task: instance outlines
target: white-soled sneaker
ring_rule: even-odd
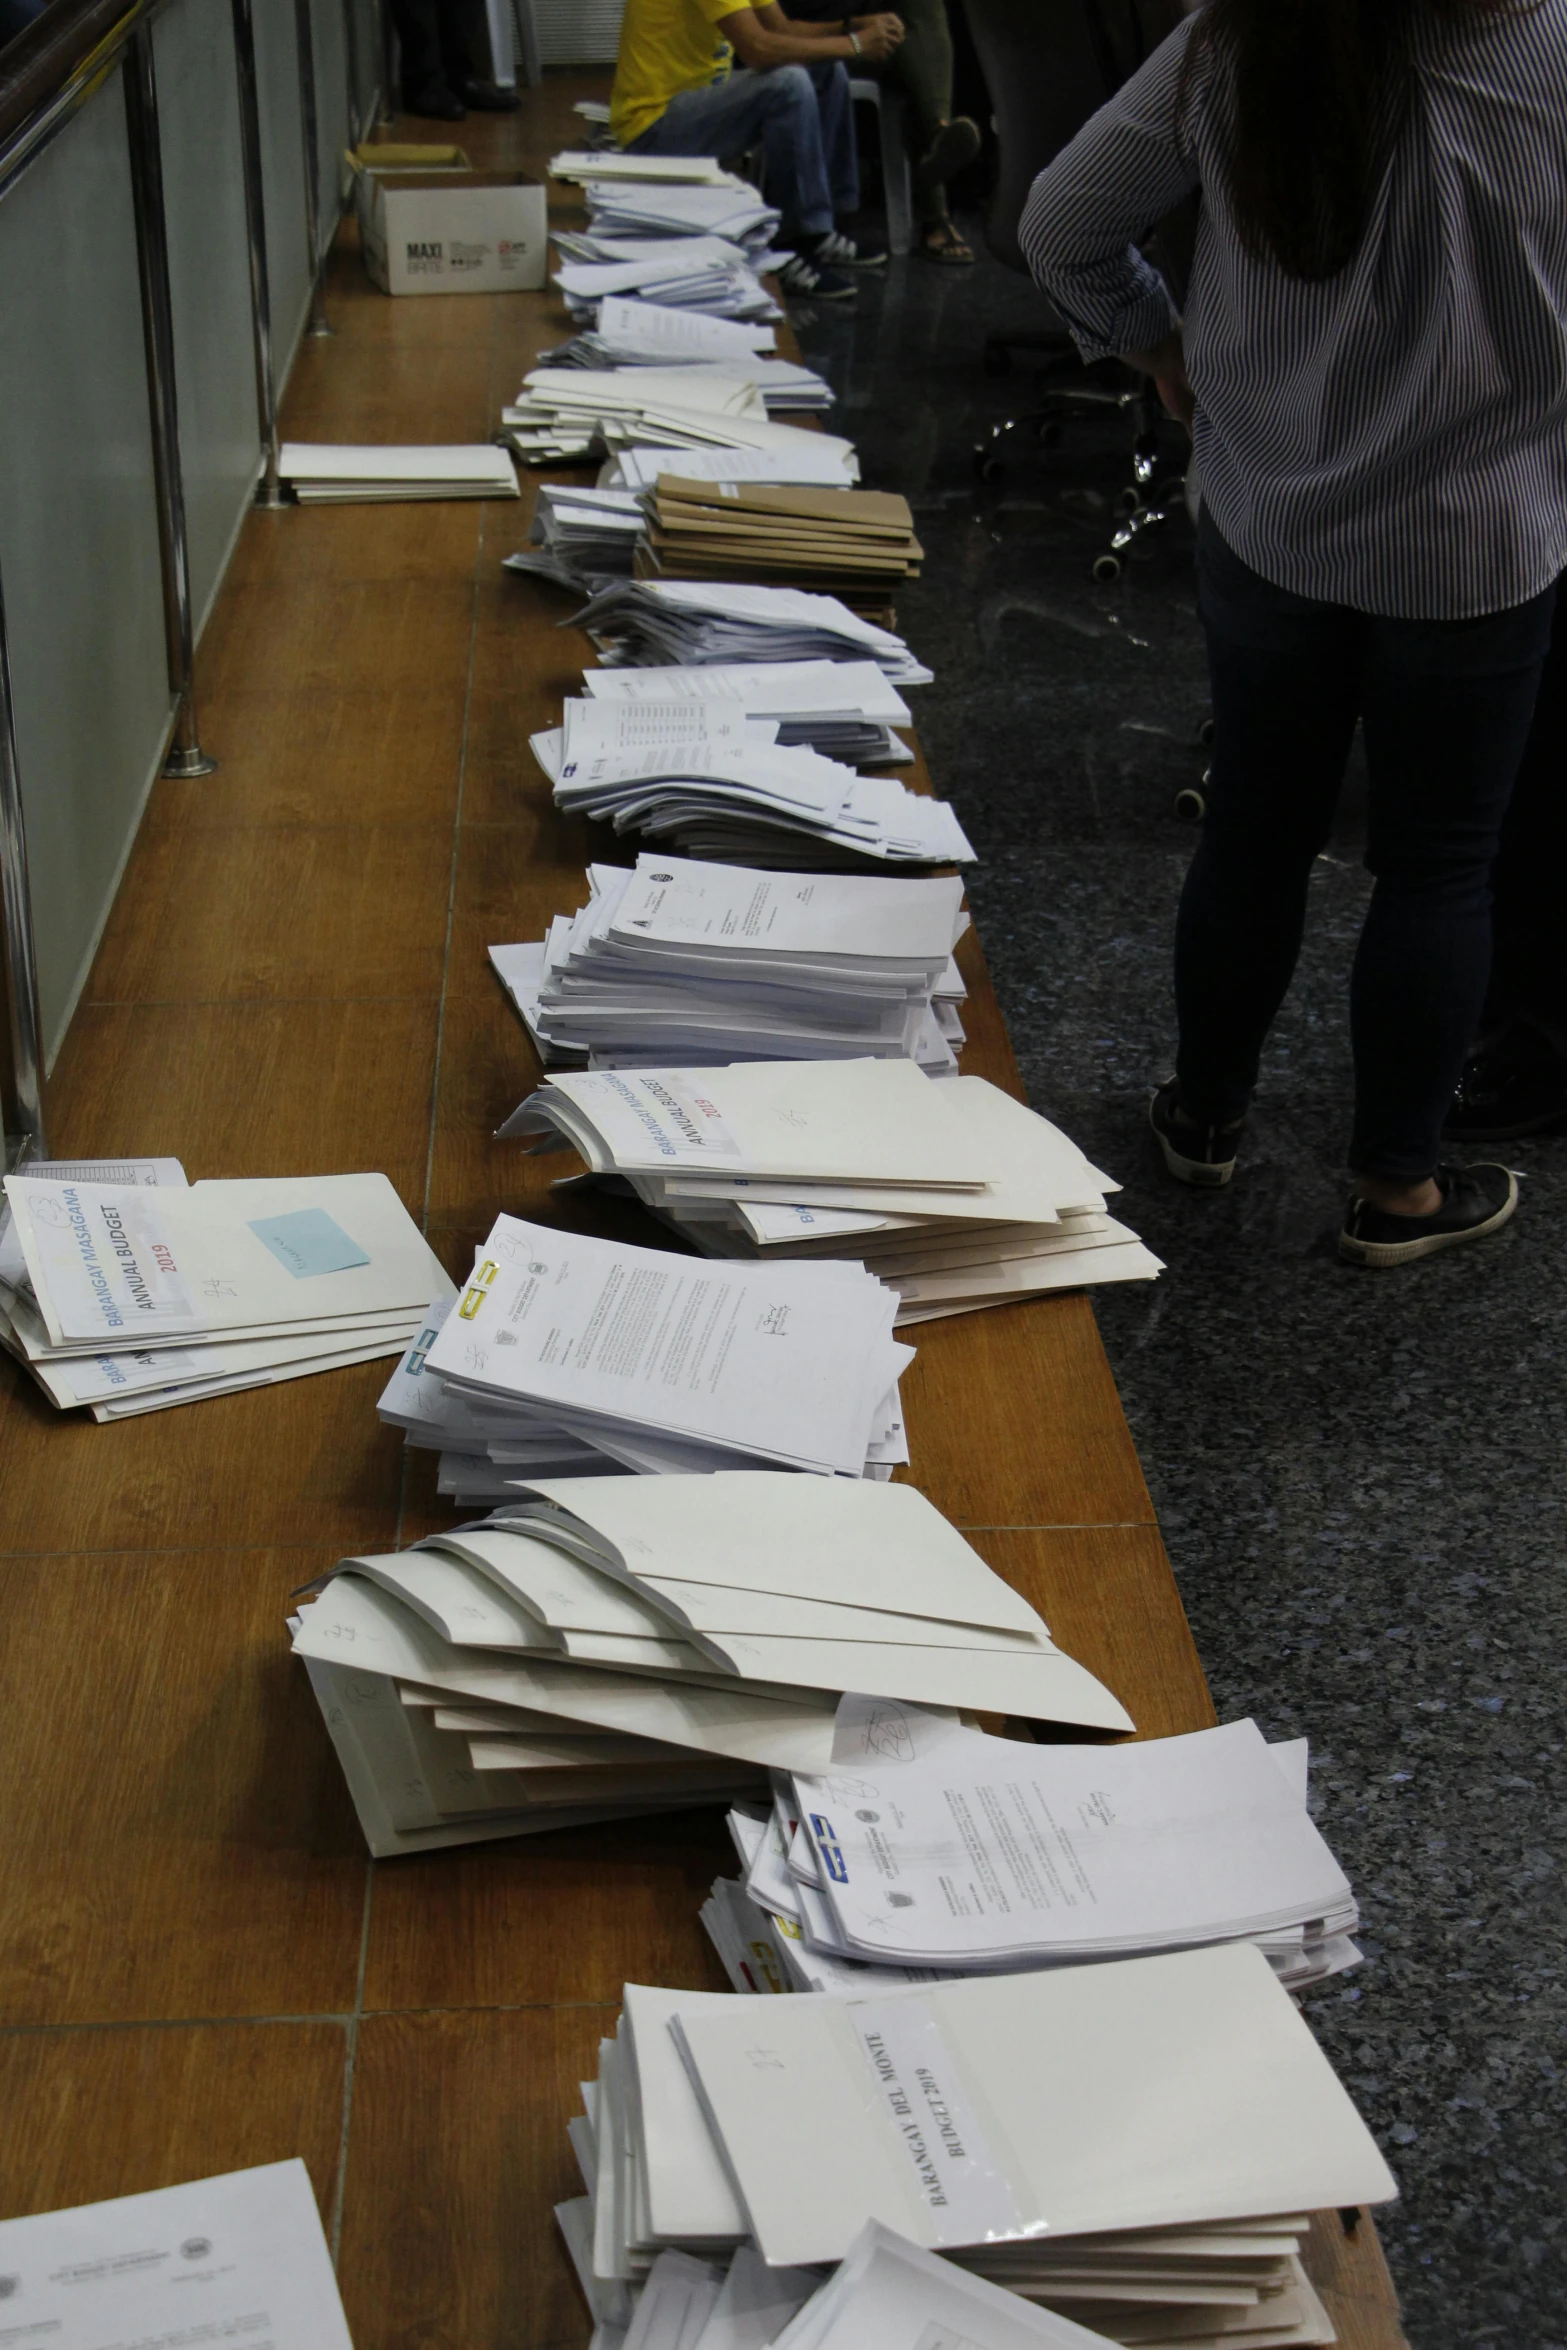
[[[816,257],[794,252],[780,264],[777,275],[785,294],[829,301],[853,300],[858,292],[854,281],[841,270],[821,266]]]
[[[830,231],[820,240],[811,257],[816,264],[842,270],[877,269],[887,266],[888,252],[885,247],[863,244],[837,231]]]

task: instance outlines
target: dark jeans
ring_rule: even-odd
[[[1350,1004],[1355,1067],[1354,1169],[1391,1178],[1422,1179],[1438,1165],[1440,1128],[1480,1014],[1492,957],[1490,870],[1529,726],[1550,633],[1555,587],[1525,604],[1474,620],[1434,621],[1383,618],[1300,597],[1267,583],[1234,555],[1206,514],[1199,529],[1199,606],[1208,638],[1215,730],[1207,819],[1182,894],[1177,924],[1176,975],[1181,1101],[1193,1116],[1224,1123],[1242,1116],[1256,1082],[1261,1046],[1287,989],[1300,948],[1311,867],[1327,841],[1357,717],[1362,721],[1370,783],[1366,864],[1377,880],[1353,965]]]
[[[850,213],[859,207],[859,184],[847,75],[841,62],[825,59],[813,65],[789,64],[762,70],[738,69],[711,86],[678,93],[651,127],[630,144],[630,152],[733,158],[759,142],[764,150],[764,195],[783,215],[783,235],[820,235],[832,229],[835,212]]]

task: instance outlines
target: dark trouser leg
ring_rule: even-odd
[[[1355,962],[1350,998],[1356,1067],[1356,1111],[1350,1163],[1366,1173],[1418,1181],[1436,1168],[1442,1124],[1480,1017],[1492,959],[1490,875],[1503,820],[1528,734],[1550,632],[1554,589],[1526,604],[1475,620],[1450,623],[1362,619],[1364,720],[1370,785],[1367,863],[1377,881]]]
[[[1482,1022],[1488,1032],[1518,1021],[1567,1055],[1567,930],[1562,921],[1562,874],[1567,871],[1567,600],[1559,589],[1551,645],[1543,671],[1528,742],[1517,775],[1492,876],[1494,945],[1491,979]]]
[[[1300,947],[1311,866],[1327,838],[1358,708],[1354,615],[1277,590],[1237,560],[1205,515],[1199,541],[1200,605],[1208,639],[1215,730],[1207,815],[1181,897],[1176,932],[1176,996],[1180,1036],[1177,1070],[1182,1108],[1194,1118],[1223,1125],[1242,1117],[1255,1084],[1261,1047],[1290,982]]]
[[[856,213],[860,203],[860,185],[848,74],[842,62],[826,60],[806,68],[814,85],[819,119],[821,148],[829,183],[833,215]]]
[[[440,18],[440,0],[392,0],[393,19],[400,49],[402,87],[405,101],[422,95],[445,83]]]
[[[882,73],[901,94],[906,104],[906,135],[911,161],[917,163],[929,152],[942,125],[952,117],[953,50],[946,0],[904,0],[898,11],[905,25],[905,38]],[[926,227],[947,218],[946,189],[940,184],[915,192],[915,212]]]
[[[445,77],[449,86],[458,90],[466,80],[488,78],[490,70],[488,59],[488,28],[482,0],[437,0]]]

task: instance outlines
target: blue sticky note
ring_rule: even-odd
[[[250,1228],[275,1257],[295,1278],[306,1278],[368,1265],[371,1259],[324,1210],[307,1209],[251,1222]]]

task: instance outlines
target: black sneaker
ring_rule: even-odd
[[[1352,1196],[1338,1244],[1341,1259],[1373,1269],[1389,1269],[1494,1231],[1513,1217],[1518,1201],[1518,1181],[1510,1170],[1497,1164],[1443,1165],[1435,1171],[1443,1202],[1437,1211],[1423,1218],[1381,1211],[1362,1198]]]
[[[1158,1089],[1150,1102],[1149,1119],[1167,1168],[1174,1178],[1194,1187],[1217,1188],[1228,1184],[1234,1173],[1237,1143],[1244,1123],[1241,1119],[1225,1125],[1211,1125],[1188,1117],[1180,1105],[1178,1081],[1172,1078]]]
[[[1567,1125],[1567,1060],[1541,1035],[1516,1023],[1473,1053],[1468,1061],[1444,1125],[1445,1135],[1461,1142],[1490,1143],[1557,1131]]]
[[[839,270],[878,269],[886,266],[889,258],[887,248],[859,242],[837,231],[830,231],[819,238],[810,255],[813,265]]]
[[[452,122],[466,120],[467,108],[451,89],[442,84],[434,84],[405,97],[404,111],[417,118]]]
[[[797,252],[789,255],[780,265],[777,272],[779,282],[785,294],[832,301],[856,300],[858,290],[853,279],[840,270],[819,266],[814,258]]]

